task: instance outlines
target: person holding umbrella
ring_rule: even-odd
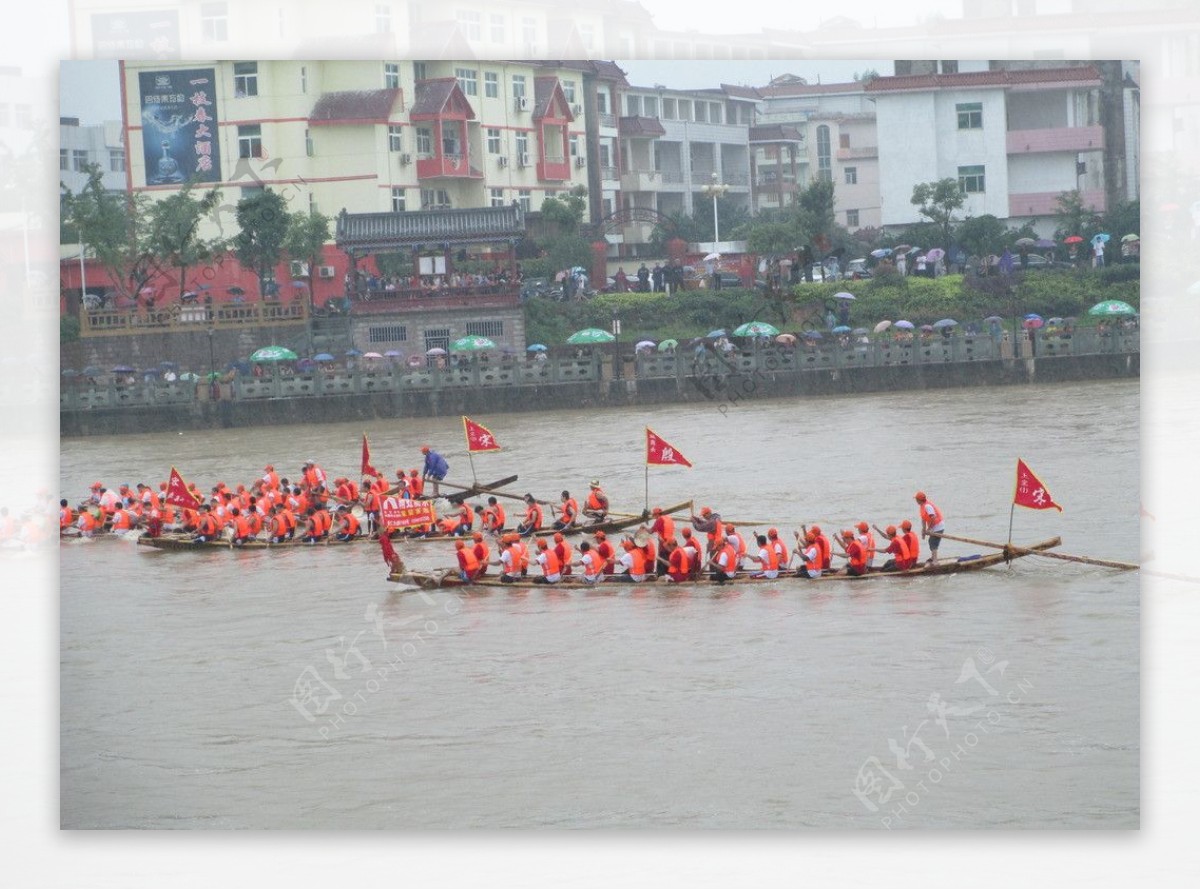
[[[1098,235],[1093,238],[1092,242],[1093,262],[1092,261],[1093,268],[1103,268],[1105,265],[1105,239]]]

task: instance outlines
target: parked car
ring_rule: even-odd
[[[846,277],[852,278],[856,274],[863,279],[872,277],[872,272],[867,266],[867,258],[858,258],[850,261],[846,267]]]
[[[1030,253],[1027,258],[1026,270],[1030,271],[1037,270],[1069,270],[1074,268],[1071,263],[1060,261],[1049,261],[1042,254]],[[1021,268],[1021,264],[1019,256],[1014,261],[1014,268]]]
[[[520,294],[520,300],[523,302],[534,297],[544,297],[549,296],[552,286],[548,279],[544,278],[531,278],[523,281],[521,285]],[[561,295],[561,288],[557,287],[560,293]]]

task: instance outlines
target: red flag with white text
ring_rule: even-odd
[[[1055,503],[1045,486],[1022,460],[1018,458],[1014,499],[1015,505],[1033,509],[1046,509],[1053,508],[1061,512],[1063,508]]]
[[[198,508],[201,504],[190,491],[176,468],[172,467],[170,473],[164,500],[171,505],[194,510]]]
[[[364,479],[369,476],[380,476],[381,474],[372,466],[367,437],[364,432],[362,443],[361,470],[361,475]]]
[[[676,449],[647,427],[646,431],[647,437],[647,446],[646,463],[654,465],[680,465],[688,467],[692,466],[691,462]]]
[[[500,447],[493,434],[485,427],[463,416],[463,420],[467,444],[469,452],[475,452],[498,451]]]

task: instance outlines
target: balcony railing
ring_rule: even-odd
[[[838,148],[836,154],[837,159],[843,161],[847,160],[877,158],[878,156],[878,146],[861,146],[859,147]]]
[[[1022,154],[1100,150],[1104,144],[1104,134],[1102,126],[1087,126],[1085,127],[1064,127],[1009,131],[1006,136],[1007,154]]]
[[[194,331],[200,328],[227,329],[295,324],[307,320],[307,297],[289,302],[275,302],[269,301],[241,304],[221,304],[208,307],[202,304],[174,305],[163,309],[145,310],[93,311],[80,311],[80,335],[84,337],[171,331]]]
[[[351,307],[352,315],[368,315],[453,309],[498,309],[515,308],[520,305],[519,287],[510,285],[483,285],[467,287],[445,288],[409,288],[393,290],[380,289],[361,292],[355,295]]]

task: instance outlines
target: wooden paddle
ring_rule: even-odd
[[[1040,555],[1067,561],[1126,570],[1139,569],[1137,564],[1050,552],[1033,550],[1010,544],[992,542],[940,533],[935,533],[944,539],[1002,550]]]

